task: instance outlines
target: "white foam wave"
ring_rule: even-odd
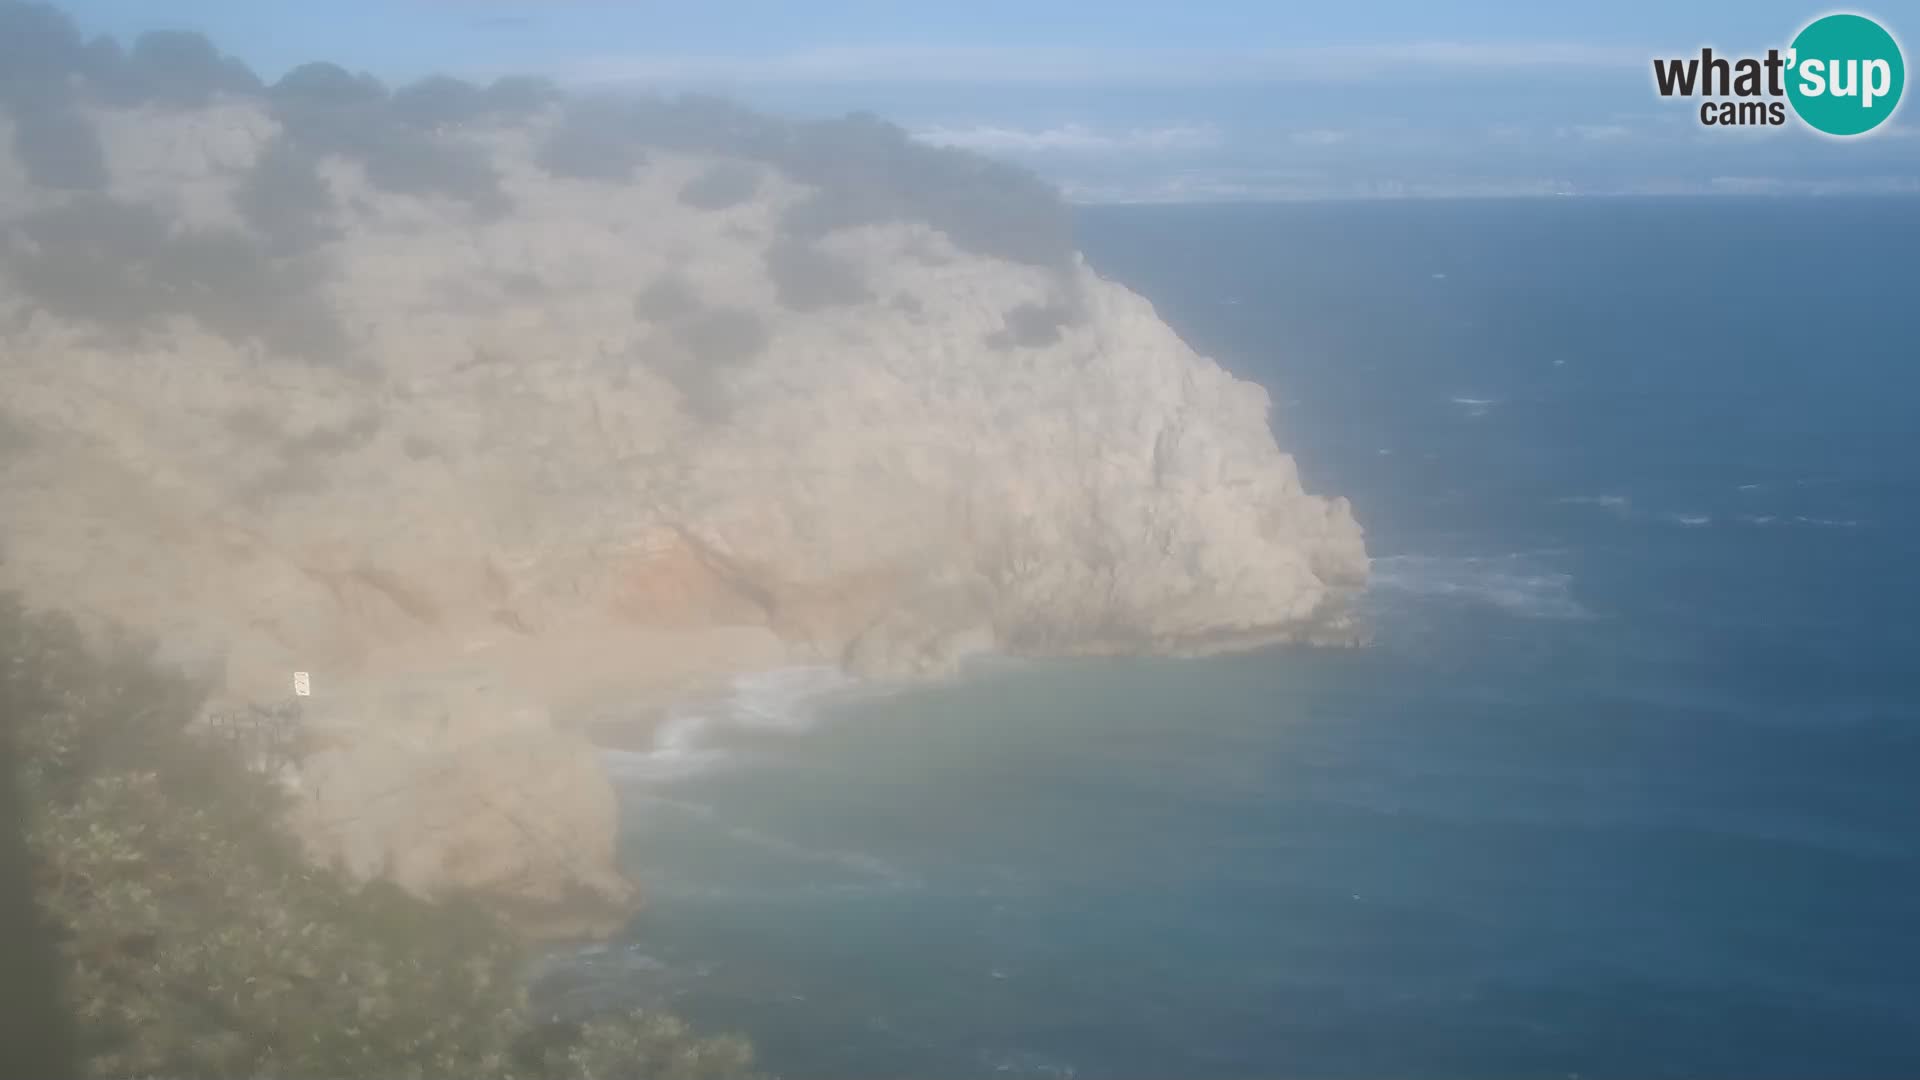
[[[670,716],[655,732],[653,746],[646,751],[602,750],[602,759],[609,772],[617,778],[640,781],[667,781],[706,772],[727,762],[729,758],[724,751],[705,744],[713,722],[708,716],[688,713]]]
[[[738,728],[786,733],[798,733],[810,729],[817,720],[820,705],[826,697],[852,687],[854,681],[838,668],[829,666],[800,666],[743,674],[733,680],[727,723]]]
[[[825,666],[798,666],[737,675],[720,694],[674,705],[654,733],[653,745],[645,751],[605,750],[602,757],[609,771],[618,778],[642,782],[663,782],[686,778],[740,762],[737,753],[724,746],[729,733],[801,734],[815,726],[825,700],[858,684],[837,668]]]
[[[1747,514],[1739,516],[1738,520],[1745,524],[1756,526],[1787,526],[1792,527],[1852,529],[1862,527],[1866,523],[1858,519],[1846,519],[1817,517],[1801,515],[1788,516],[1772,514]]]
[[[1560,497],[1554,501],[1559,504],[1594,506],[1624,518],[1661,521],[1686,527],[1701,527],[1713,524],[1716,519],[1714,515],[1696,511],[1656,512],[1637,509],[1629,497],[1622,495],[1603,494]],[[1728,520],[1755,527],[1784,525],[1816,528],[1855,529],[1867,524],[1859,519],[1749,512],[1730,516]],[[1764,489],[1762,485],[1747,484],[1737,489],[1748,494]]]
[[[1650,512],[1637,509],[1629,496],[1613,494],[1566,496],[1555,499],[1556,503],[1564,505],[1592,506],[1622,518],[1658,520],[1687,527],[1699,527],[1713,524],[1713,515],[1695,511]]]
[[[1587,613],[1572,596],[1572,576],[1540,565],[1536,556],[1520,553],[1489,557],[1446,557],[1407,555],[1373,559],[1371,585],[1376,590],[1481,603],[1523,618],[1583,618]]]
[[[1565,496],[1555,500],[1558,504],[1577,505],[1588,505],[1603,508],[1623,515],[1631,511],[1632,505],[1630,498],[1623,495],[1603,494],[1596,495]]]

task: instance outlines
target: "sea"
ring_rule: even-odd
[[[650,903],[620,940],[554,958],[540,988],[550,1001],[670,1007],[704,1029],[749,1035],[765,1068],[791,1078],[1848,1078],[1920,1076],[1920,227],[1920,199],[1709,197],[1098,207],[1080,213],[1080,241],[1093,267],[1139,292],[1197,349],[1271,391],[1273,429],[1313,490],[1351,498],[1374,557],[1365,649],[1267,651],[1197,660],[986,661],[952,682],[901,690],[806,668],[749,675],[716,700],[685,704],[653,752],[608,754],[625,803],[624,855]]]

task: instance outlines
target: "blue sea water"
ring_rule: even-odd
[[[800,706],[817,673],[777,673],[741,685],[727,728],[693,750],[626,763],[627,855],[652,904],[621,942],[567,961],[555,991],[668,1003],[701,1024],[750,1033],[768,1066],[790,1077],[1908,1077],[1920,1075],[1920,381],[1920,200],[1563,200],[1119,208],[1086,211],[1081,240],[1095,266],[1148,296],[1193,345],[1274,393],[1274,427],[1313,489],[1352,497],[1376,559],[1370,649],[1212,658],[989,665],[960,681],[887,697],[848,693]]]

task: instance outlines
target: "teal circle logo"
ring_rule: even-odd
[[[1816,20],[1801,30],[1791,44],[1787,93],[1796,114],[1812,128],[1832,136],[1854,136],[1873,130],[1895,112],[1904,84],[1904,61],[1893,35],[1873,20],[1854,14],[1832,14]]]

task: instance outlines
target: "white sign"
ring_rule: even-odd
[[[293,675],[293,686],[294,694],[299,697],[306,697],[311,695],[309,673],[304,671],[295,671]]]

